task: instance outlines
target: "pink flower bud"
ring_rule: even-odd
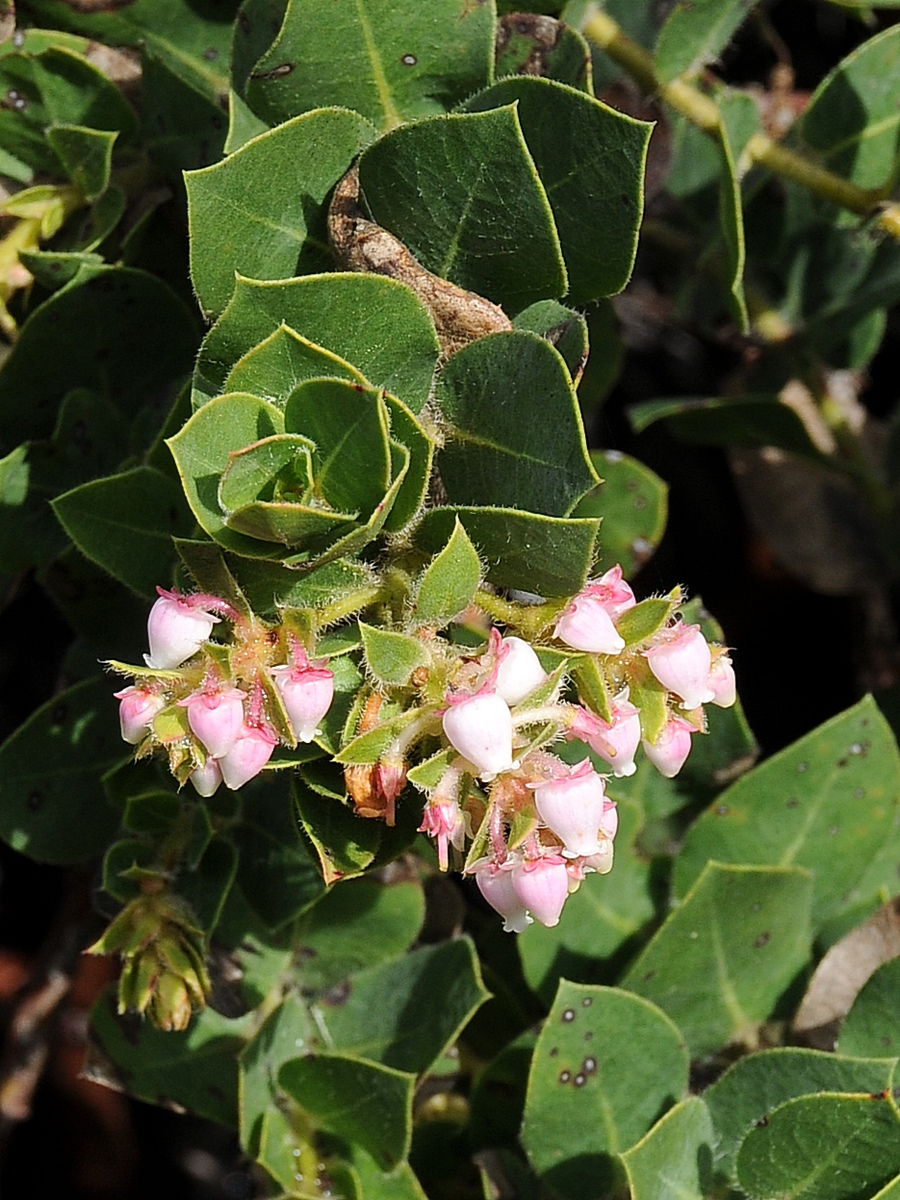
[[[614,857],[614,848],[612,840],[606,840],[600,852],[584,859],[582,864],[584,871],[606,874],[612,870]]]
[[[715,693],[708,681],[711,668],[711,656],[709,646],[698,626],[678,624],[662,633],[660,641],[644,652],[652,673],[663,686],[680,698],[684,709],[693,709],[714,699]]]
[[[601,844],[599,838],[601,825],[604,815],[605,793],[604,781],[593,769],[586,759],[570,769],[567,777],[529,785],[534,789],[535,804],[541,820],[565,844],[562,853],[565,858],[576,858],[600,852]]]
[[[121,735],[124,740],[130,744],[135,745],[141,742],[148,732],[153,719],[165,706],[165,701],[162,696],[148,689],[135,686],[130,686],[113,694],[121,702],[119,712]]]
[[[670,715],[661,734],[654,744],[644,740],[642,744],[648,759],[665,778],[673,778],[681,769],[691,749],[691,738],[694,728],[686,721],[678,716]]]
[[[159,598],[154,604],[148,617],[148,635],[151,653],[144,656],[146,664],[154,669],[167,670],[176,668],[197,652],[210,635],[215,624],[219,621],[218,617],[191,603],[190,597],[185,597],[174,591],[166,591],[157,587]]]
[[[593,653],[618,654],[625,648],[625,642],[615,629],[615,622],[621,614],[636,604],[632,588],[623,581],[621,567],[616,565],[605,573],[600,579],[590,582],[569,604],[556,624],[554,635],[576,649]]]
[[[522,905],[538,922],[547,927],[553,927],[558,924],[562,909],[569,893],[569,877],[565,859],[556,855],[551,855],[532,860],[519,865],[512,872],[514,891]]]
[[[472,696],[447,696],[449,706],[442,716],[443,731],[452,745],[475,769],[475,773],[487,782],[503,771],[511,770],[514,766],[512,749],[513,727],[510,710],[503,698],[494,692],[481,692]]]
[[[509,866],[501,867],[486,862],[475,873],[475,879],[480,891],[487,903],[504,918],[504,932],[522,932],[532,921],[524,904],[520,899],[513,884],[513,871]]]
[[[708,678],[708,685],[714,694],[711,702],[722,708],[732,707],[736,701],[736,684],[735,675],[730,657],[723,653],[713,661]]]
[[[188,722],[193,733],[212,757],[218,759],[225,755],[233,746],[241,730],[244,719],[243,701],[247,694],[236,688],[223,688],[216,689],[201,689],[178,703],[187,709]]]
[[[334,694],[334,674],[330,669],[308,665],[294,666],[286,665],[272,668],[271,673],[285,709],[293,732],[297,740],[304,743],[312,742],[319,732],[318,726],[330,708]]]
[[[223,781],[222,773],[218,761],[210,756],[203,765],[195,768],[188,777],[195,789],[201,797],[207,798],[213,795]]]
[[[597,755],[611,766],[613,775],[617,777],[629,777],[636,771],[634,756],[641,739],[639,710],[624,697],[613,702],[611,706],[612,723],[608,723],[592,713],[580,708],[576,709],[569,732],[585,741]]]
[[[547,674],[543,669],[536,653],[529,643],[517,637],[509,636],[502,639],[498,656],[498,663],[495,684],[495,690],[509,706],[514,706],[522,701],[547,679]]]
[[[268,762],[277,744],[277,739],[269,729],[260,724],[250,724],[245,722],[242,726],[237,738],[230,750],[218,760],[224,782],[229,789],[236,790],[258,774]]]

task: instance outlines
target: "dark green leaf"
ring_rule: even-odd
[[[189,1029],[182,1033],[160,1031],[136,1015],[117,1016],[115,994],[110,989],[95,1005],[91,1014],[92,1050],[84,1071],[85,1077],[129,1093],[149,1103],[184,1108],[194,1114],[214,1120],[233,1128],[237,1127],[237,1054],[246,1036],[246,1021],[229,1020],[208,1007],[194,1019]]]
[[[675,1195],[680,1200],[704,1200],[712,1194],[711,1160],[715,1137],[707,1108],[699,1097],[691,1097],[671,1109],[640,1142],[621,1156],[630,1189],[631,1200],[667,1200]]]
[[[758,395],[733,398],[705,398],[683,397],[650,401],[633,407],[629,412],[632,427],[639,432],[659,420],[664,420],[681,440],[694,444],[723,445],[774,446],[817,461],[822,461],[822,453],[813,442],[802,420],[793,408],[781,401],[777,395]]]
[[[64,493],[53,501],[54,512],[73,541],[83,554],[140,594],[154,597],[156,585],[170,580],[175,553],[172,538],[189,534],[195,525],[180,488],[168,477],[150,467],[144,466],[113,476],[95,480]]]
[[[666,83],[683,75],[693,75],[718,58],[754,4],[754,0],[680,0],[670,12],[658,36],[655,51],[656,73]]]
[[[841,1027],[838,1048],[842,1055],[894,1055],[900,1057],[900,1029],[898,1025],[896,1000],[900,983],[900,958],[894,958],[880,966],[870,977],[856,997]]]
[[[418,949],[394,961],[370,967],[349,979],[347,989],[336,988],[320,997],[316,1002],[335,1049],[419,1075],[426,1072],[458,1035],[464,1025],[487,998],[472,944],[464,938]],[[427,998],[440,997],[440,1005],[433,1007]]]
[[[898,132],[900,128],[900,27],[894,24],[860,46],[837,66],[817,88],[793,131],[801,148],[810,152],[828,168],[862,188],[881,189],[887,196],[896,184],[898,171]]]
[[[406,285],[376,275],[331,273],[286,281],[260,282],[238,278],[230,304],[203,342],[195,376],[195,408],[221,391],[229,371],[246,353],[284,325],[349,362],[373,384],[398,396],[414,414],[419,412],[428,398],[439,348],[430,315]]]
[[[688,1083],[688,1053],[681,1034],[665,1014],[644,999],[619,989],[586,986],[561,980],[553,1005],[539,1036],[532,1060],[521,1139],[531,1162],[555,1191],[572,1200],[584,1200],[605,1193],[613,1182],[612,1154],[637,1142],[664,1110],[681,1098]],[[640,1045],[641,1055],[632,1053]]]
[[[738,1061],[703,1094],[710,1110],[717,1135],[715,1158],[717,1170],[730,1178],[733,1174],[735,1155],[746,1133],[786,1100],[821,1092],[880,1092],[891,1083],[894,1059],[846,1058],[835,1054],[791,1047],[754,1053]]]
[[[643,206],[643,173],[651,125],[623,114],[580,91],[546,79],[526,76],[504,79],[466,103],[467,111],[482,111],[514,103],[524,137],[549,200],[568,276],[568,292],[571,302],[578,305],[621,291],[632,273]],[[546,291],[543,296],[560,294]]]
[[[359,163],[361,193],[376,222],[393,232],[427,269],[501,305],[513,313],[537,300],[564,295],[567,289],[566,271],[547,195],[528,150],[514,104],[484,112],[441,117],[398,128],[367,149]],[[426,179],[420,173],[424,160],[437,164]]]
[[[445,443],[436,460],[449,503],[517,508],[564,517],[597,481],[588,457],[577,400],[564,360],[549,343],[532,334],[515,331],[494,334],[478,339],[454,355],[439,377],[435,398],[448,426]]]
[[[360,1144],[375,1160],[382,1170],[390,1171],[407,1157],[410,1143],[412,1118],[411,1110],[415,1075],[341,1054],[315,1054],[288,1062],[279,1073],[279,1082],[286,1092],[323,1127],[343,1138]]]
[[[487,568],[487,578],[499,586],[515,588],[548,596],[571,595],[581,589],[591,569],[599,521],[595,519],[557,518],[505,508],[456,506],[439,508],[428,513],[415,531],[415,539],[422,548],[433,553],[437,552],[448,542],[458,517]]]
[[[32,714],[0,747],[0,774],[3,802],[0,808],[0,836],[15,849],[41,862],[74,863],[102,852],[118,824],[118,815],[106,800],[100,776],[126,756],[117,725],[112,682],[105,678],[95,678],[60,693]]]
[[[190,369],[196,348],[196,328],[193,315],[165,283],[144,272],[128,268],[107,268],[82,281],[77,279],[42,303],[26,322],[0,374],[0,426],[4,443],[12,446],[27,438],[48,437],[53,429],[61,399],[75,388],[86,388],[109,400],[129,420],[146,404],[166,405]]]
[[[94,200],[106,189],[110,176],[114,143],[119,131],[106,131],[93,129],[80,125],[59,123],[49,127],[46,132],[47,139],[62,163],[69,177],[88,200]]]
[[[587,360],[589,347],[587,323],[583,315],[553,300],[539,301],[518,313],[513,321],[514,329],[535,333],[549,341],[561,354],[576,385]]]
[[[209,313],[222,312],[234,289],[235,273],[256,279],[283,279],[331,266],[327,245],[326,204],[332,190],[362,148],[374,138],[374,130],[362,117],[345,109],[319,109],[262,134],[221,162],[187,175],[192,280],[203,308]]]
[[[754,1200],[766,1200],[773,1195],[788,1195],[797,1200],[856,1200],[860,1197],[871,1197],[900,1171],[900,1124],[895,1107],[885,1098],[866,1095],[840,1095],[827,1093],[791,1099],[769,1114],[765,1124],[753,1125],[741,1145],[736,1156],[735,1173],[741,1189]]]
[[[813,884],[808,873],[797,868],[731,867],[710,863],[678,908],[673,911],[625,975],[624,984],[659,1005],[681,1028],[694,1056],[706,1054],[738,1039],[754,1044],[758,1025],[770,1016],[780,995],[807,961],[810,948],[809,908]]]
[[[891,729],[870,697],[829,721],[739,779],[692,826],[675,866],[675,890],[683,895],[708,861],[803,866],[813,873],[813,917],[818,924],[864,898],[859,887],[867,862],[890,841],[896,851],[900,838],[897,821],[900,798],[900,759]]]
[[[276,43],[257,62],[247,88],[247,98],[253,110],[273,125],[308,110],[334,104],[345,105],[363,114],[380,129],[390,129],[402,123],[445,111],[489,81],[493,56],[494,26],[492,5],[482,4],[461,7],[457,0],[429,0],[428,7],[396,5],[389,0],[336,0],[330,7],[327,21],[323,21],[316,0],[290,0]]]
[[[310,342],[283,324],[257,346],[250,350],[235,364],[223,386],[224,391],[244,391],[257,395],[283,409],[288,397],[299,384],[307,380],[332,376],[347,379],[368,387],[367,382],[360,372],[335,354]]]

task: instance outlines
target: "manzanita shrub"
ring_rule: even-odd
[[[61,689],[0,747],[0,834],[14,848],[45,864],[98,863],[94,953],[118,956],[120,978],[94,1009],[88,1075],[231,1126],[258,1172],[258,1194],[316,1197],[796,1198],[850,1200],[900,1195],[896,933],[888,937],[900,855],[900,756],[888,722],[870,696],[758,766],[724,633],[681,578],[654,589],[637,578],[665,530],[666,485],[636,459],[587,446],[578,391],[594,337],[588,404],[612,384],[621,348],[608,298],[626,288],[635,265],[653,123],[621,112],[641,90],[661,102],[669,159],[653,180],[657,216],[645,232],[669,264],[683,317],[747,347],[726,397],[657,398],[632,413],[636,429],[663,418],[685,440],[737,447],[744,473],[783,464],[825,510],[837,494],[884,587],[896,578],[896,438],[871,439],[846,382],[875,356],[900,289],[900,210],[890,202],[900,174],[900,24],[888,19],[784,119],[771,93],[725,88],[709,70],[755,7],[742,0],[572,2],[562,14],[497,13],[492,0],[134,0],[126,5],[5,0],[0,33],[0,170],[6,181],[0,249],[0,324],[10,344],[0,376],[0,562],[6,586],[33,573],[74,630]],[[802,706],[802,679],[779,661],[772,687]]]

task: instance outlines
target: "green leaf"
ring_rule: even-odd
[[[616,621],[616,628],[628,648],[636,646],[650,639],[666,625],[681,600],[680,589],[676,589],[669,597],[652,597],[640,602],[622,614]]]
[[[389,0],[339,0],[331,5],[326,23],[315,0],[290,0],[277,40],[256,64],[246,92],[251,108],[272,125],[307,110],[333,104],[345,105],[363,114],[380,129],[390,129],[400,124],[445,111],[488,82],[492,66],[494,35],[493,4],[460,7],[458,0],[430,0],[427,8],[398,6]]]
[[[651,125],[623,114],[580,91],[550,80],[525,75],[502,80],[465,103],[467,111],[483,111],[514,103],[525,141],[549,200],[567,272],[569,301],[577,306],[622,290],[632,273],[643,207],[643,176]]]
[[[141,103],[147,153],[154,165],[168,175],[180,195],[184,192],[183,171],[206,167],[222,156],[226,132],[226,121],[221,100],[211,94],[206,81],[182,69],[180,64],[169,58],[157,54],[145,45],[142,55]]]
[[[531,1066],[521,1137],[530,1161],[554,1191],[574,1200],[586,1200],[606,1192],[613,1183],[612,1155],[637,1142],[664,1109],[676,1102],[686,1089],[688,1080],[688,1051],[677,1028],[665,1014],[644,999],[619,989],[586,986],[563,980],[537,1041]]]
[[[302,913],[321,896],[323,889],[320,873],[301,837],[288,781],[277,778],[268,782],[245,808],[239,834],[241,851],[237,878],[249,903],[270,929],[278,928]]]
[[[417,937],[425,915],[424,893],[418,881],[404,880],[388,884],[371,878],[342,881],[340,886],[331,888],[305,913],[297,929],[296,938],[298,960],[303,963],[303,986],[316,992],[333,987],[351,975],[403,954]]]
[[[674,884],[677,894],[685,894],[708,860],[787,867],[795,864],[807,868],[813,875],[813,917],[817,925],[870,896],[861,896],[859,886],[867,862],[890,841],[896,851],[900,837],[897,821],[900,798],[900,759],[892,732],[873,700],[867,697],[852,708],[835,717],[733,783],[691,827],[675,867]]]
[[[724,96],[720,104],[720,122],[717,139],[721,154],[721,173],[719,183],[719,215],[720,231],[725,243],[725,281],[728,301],[732,316],[741,333],[750,332],[743,280],[746,256],[744,221],[738,164],[741,150],[759,123],[759,110],[751,96],[736,94]],[[744,5],[748,0],[729,0]],[[709,0],[711,4],[722,0]]]
[[[518,313],[513,320],[514,329],[535,333],[550,342],[561,354],[576,386],[588,357],[589,343],[587,322],[584,316],[554,300],[539,301]]]
[[[558,925],[550,930],[535,923],[516,939],[524,973],[530,987],[549,1003],[560,976],[584,983],[593,983],[607,977],[609,959],[631,943],[635,936],[654,916],[649,863],[634,845],[642,825],[642,814],[636,802],[624,800],[618,804],[619,826],[616,841],[614,871],[608,876],[588,875],[577,891],[568,898]]]
[[[95,480],[64,493],[53,501],[53,510],[71,539],[82,553],[136,592],[154,597],[156,586],[170,579],[175,554],[172,537],[189,535],[195,524],[185,504],[181,488],[170,478],[151,467],[143,466],[120,474]]]
[[[363,147],[370,143],[376,133],[362,117],[345,109],[319,109],[262,134],[218,164],[186,174],[191,254],[191,276],[200,302],[207,314],[222,312],[233,292],[235,273],[256,279],[283,279],[331,266],[327,243],[326,213],[329,194]]]
[[[118,824],[118,814],[108,803],[100,780],[104,773],[126,756],[117,725],[111,682],[105,678],[94,678],[61,692],[36,711],[0,746],[0,777],[3,781],[3,803],[0,807],[0,835],[14,849],[40,862],[67,864],[81,861],[103,852]]]
[[[791,1099],[768,1115],[766,1122],[751,1128],[737,1152],[735,1172],[740,1188],[754,1200],[763,1200],[774,1195],[788,1195],[797,1200],[849,1200],[872,1195],[900,1171],[900,1125],[895,1107],[884,1097],[824,1094]]]
[[[473,945],[466,937],[432,946],[423,946],[394,961],[380,964],[353,975],[346,990],[338,988],[318,998],[317,1007],[335,1049],[397,1069],[420,1074],[428,1071],[490,994],[484,988]],[[422,1003],[422,996],[440,998],[440,1004],[433,1007]]]
[[[385,532],[396,532],[404,528],[422,508],[430,481],[434,451],[434,442],[407,406],[394,397],[386,394],[384,398],[390,422],[391,444],[403,447],[409,454],[409,464],[401,487],[384,523]]]
[[[436,553],[448,542],[458,517],[487,568],[487,578],[498,586],[515,588],[548,596],[572,595],[581,589],[592,566],[599,520],[550,517],[508,508],[455,506],[440,507],[427,513],[415,531],[415,541],[424,550]]]
[[[347,379],[365,386],[369,385],[361,373],[337,355],[307,340],[285,325],[281,325],[278,329],[246,353],[232,368],[223,386],[224,392],[243,391],[256,395],[283,409],[289,396],[299,384],[313,378],[334,377]]]
[[[794,409],[771,393],[730,398],[679,397],[654,400],[636,405],[629,410],[629,418],[635,431],[640,432],[659,420],[665,420],[667,425],[680,440],[693,444],[716,445],[774,446],[817,462],[822,462],[822,453],[813,442],[801,418]]]
[[[886,197],[896,185],[898,174],[898,138],[900,90],[900,27],[893,25],[861,45],[841,62],[819,85],[792,131],[792,138],[800,149],[811,154],[829,169],[860,187],[881,190]]]
[[[474,341],[454,355],[439,376],[435,400],[449,428],[436,461],[449,503],[518,508],[564,517],[598,480],[589,460],[576,396],[563,358],[549,343],[530,333],[514,331],[489,335]]]
[[[744,1057],[730,1067],[704,1094],[716,1131],[715,1159],[717,1171],[732,1179],[736,1153],[746,1133],[784,1102],[793,1098],[821,1092],[880,1092],[892,1082],[894,1059],[846,1058],[835,1054],[793,1047],[786,1047],[761,1052]]]
[[[279,1084],[321,1126],[343,1138],[359,1144],[371,1155],[382,1170],[388,1171],[399,1165],[407,1156],[411,1139],[412,1103],[415,1075],[337,1053],[311,1055],[286,1063],[279,1073]]]
[[[872,974],[856,997],[840,1029],[838,1048],[842,1055],[900,1055],[900,1031],[898,1027],[896,1001],[900,979],[900,958],[895,958],[883,964]]]
[[[110,989],[98,1000],[91,1013],[92,1051],[83,1073],[88,1079],[121,1089],[126,1086],[130,1094],[149,1103],[179,1106],[196,1115],[217,1121],[232,1128],[237,1127],[237,1054],[246,1035],[246,1020],[229,1020],[208,1007],[194,1018],[188,1030],[182,1033],[160,1031],[135,1015],[117,1016],[114,991]]]
[[[572,513],[577,517],[600,517],[603,521],[600,543],[603,566],[621,564],[625,577],[631,577],[653,554],[665,531],[668,513],[668,486],[656,474],[637,460],[618,451],[596,451],[591,454],[593,466],[603,482],[581,499]]]
[[[715,1137],[707,1108],[700,1097],[691,1097],[671,1109],[637,1145],[621,1155],[632,1200],[665,1200],[677,1196],[679,1200],[702,1200],[711,1195],[712,1180],[710,1166]]]
[[[446,546],[436,555],[423,573],[416,594],[414,616],[417,623],[442,626],[463,611],[473,601],[481,576],[481,564],[477,554],[462,525],[457,520]]]
[[[361,385],[337,379],[321,379],[302,382],[287,400],[284,412],[285,427],[288,432],[302,434],[314,443],[313,462],[316,494],[328,505],[338,510],[368,515],[382,502],[391,480],[391,461],[388,440],[389,418],[382,394],[377,389],[364,389]]]
[[[537,74],[581,89],[589,95],[593,96],[591,49],[584,37],[576,29],[553,18],[533,13],[516,12],[502,17],[498,25],[495,64],[495,74],[498,79],[511,75],[524,74]]]
[[[229,305],[203,341],[195,375],[195,408],[220,392],[229,371],[248,352],[284,324],[353,365],[375,386],[382,387],[402,400],[416,415],[428,399],[439,348],[429,313],[405,285],[383,277],[365,274],[332,272],[289,281],[259,282],[238,277]]]
[[[254,611],[263,616],[273,616],[281,607],[312,608],[331,603],[336,597],[354,595],[362,597],[360,604],[371,601],[377,594],[370,572],[364,564],[341,559],[316,567],[313,571],[301,572],[275,563],[259,560],[229,559]]]
[[[681,1028],[694,1056],[708,1054],[735,1040],[755,1041],[757,1025],[770,1016],[781,994],[808,959],[810,946],[809,911],[813,883],[808,874],[797,868],[760,868],[709,864],[679,907],[672,912],[624,976],[623,984],[658,1004]]]
[[[246,556],[278,558],[278,548],[229,528],[218,498],[219,482],[233,454],[261,440],[283,432],[283,418],[280,410],[252,395],[237,393],[221,396],[197,411],[176,435],[166,441],[177,466],[187,500],[201,527],[225,548]]]
[[[375,221],[395,234],[427,269],[489,299],[513,313],[535,301],[564,295],[567,289],[566,271],[547,195],[528,150],[514,105],[479,113],[457,114],[403,126],[379,140],[362,155],[359,168],[361,194]],[[427,160],[440,165],[423,178],[420,165]]]
[[[110,267],[67,285],[40,305],[27,320],[0,373],[0,426],[3,442],[11,447],[28,438],[49,437],[54,427],[60,398],[78,388],[86,388],[109,400],[129,420],[145,405],[165,406],[190,370],[196,347],[196,328],[193,314],[165,283],[149,274],[129,268]]]
[[[753,6],[755,0],[679,0],[670,12],[658,36],[654,55],[656,72],[665,83],[684,75],[693,75],[718,58]]]
[[[88,200],[94,200],[105,190],[109,181],[112,163],[113,147],[119,132],[92,129],[81,125],[59,123],[51,126],[46,131],[47,140],[63,164],[69,177]]]
[[[271,496],[283,481],[285,488],[293,486],[298,492],[312,485],[311,453],[316,447],[310,439],[294,434],[285,433],[263,438],[242,450],[233,451],[219,482],[218,497],[220,508],[228,514],[264,495]]]
[[[171,0],[162,5],[156,0],[137,0],[125,6],[105,9],[100,12],[79,10],[62,0],[39,0],[42,22],[48,26],[71,30],[110,45],[146,48],[192,85],[201,86],[212,100],[225,93],[227,86],[227,67],[232,35],[233,5],[221,5],[214,0]]]
[[[362,636],[367,666],[372,675],[381,683],[390,686],[407,686],[415,669],[430,664],[430,656],[426,648],[419,639],[397,632],[377,628],[360,621],[359,625]]]

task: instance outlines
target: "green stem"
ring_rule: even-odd
[[[627,35],[606,12],[594,11],[583,24],[584,34],[627,71],[646,93],[654,95],[687,118],[690,122],[712,137],[719,138],[721,130],[721,115],[716,101],[682,78],[666,82],[657,75],[652,55]],[[863,189],[812,162],[803,156],[779,144],[763,132],[751,136],[745,151],[750,160],[848,210],[861,215],[869,215],[887,196],[882,189]],[[885,232],[900,240],[900,205],[894,204],[880,212],[876,224]]]

